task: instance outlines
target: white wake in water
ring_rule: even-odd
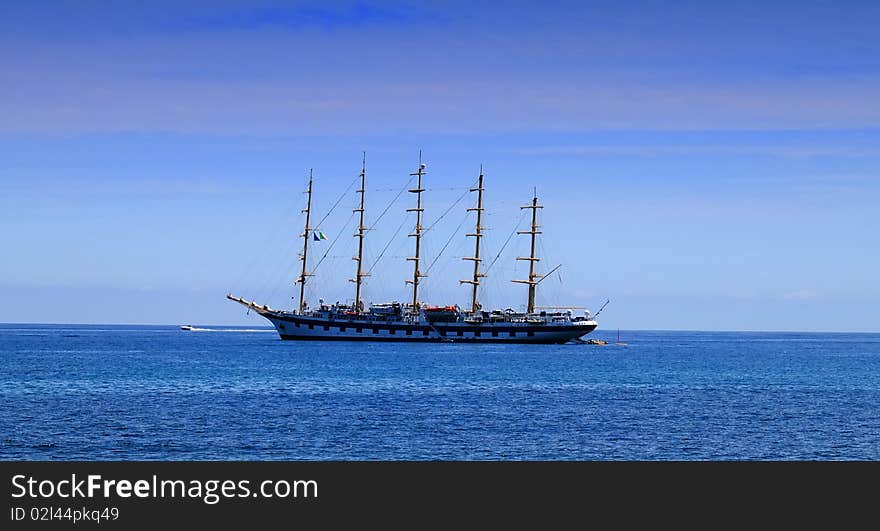
[[[274,329],[233,329],[225,328],[227,329],[211,328],[201,328],[193,327],[186,331],[199,332],[275,332]]]

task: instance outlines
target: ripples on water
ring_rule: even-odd
[[[224,329],[229,333],[185,332],[176,327],[0,325],[0,459],[97,460],[880,460],[880,334],[624,332],[627,347],[580,345],[549,346],[284,342],[265,330]],[[599,331],[589,336],[614,341],[616,333]]]

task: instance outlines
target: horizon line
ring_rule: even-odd
[[[854,330],[772,330],[766,329],[762,330],[754,329],[695,329],[653,328],[634,328],[628,329],[615,327],[602,329],[598,328],[589,334],[599,331],[612,332],[618,330],[632,332],[708,332],[731,333],[803,333],[826,334],[880,334],[880,330],[876,331]],[[0,322],[0,327],[11,325],[54,326],[139,326],[162,327],[179,327],[183,325],[176,323],[60,323],[38,322]],[[200,324],[184,323],[191,326],[206,327],[241,327],[275,329],[270,325],[240,324]]]

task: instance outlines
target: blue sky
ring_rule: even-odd
[[[412,240],[405,237],[409,193],[391,203],[418,163],[419,149],[428,165],[426,223],[435,225],[425,238],[427,261],[441,253],[422,292],[431,304],[467,303],[468,261],[469,195],[438,221],[485,167],[489,255],[495,257],[520,219],[519,208],[536,187],[543,203],[542,268],[563,267],[541,285],[539,303],[597,307],[610,298],[599,325],[607,329],[819,330],[878,331],[880,298],[878,229],[880,225],[880,4],[872,2],[557,2],[547,5],[531,2],[177,2],[6,2],[0,24],[0,301],[0,322],[263,324],[223,297],[226,291],[289,308],[308,169],[315,171],[315,214],[320,218],[342,197],[320,228],[332,239],[313,245],[312,257],[325,254],[308,296],[342,300],[352,297],[354,193],[343,194],[359,171],[362,151],[367,152],[368,264],[377,262],[366,289],[367,300],[406,299]],[[524,288],[508,280],[522,276],[526,239],[513,237],[491,270],[482,300],[493,307],[524,304]]]

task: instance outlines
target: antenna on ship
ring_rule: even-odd
[[[467,212],[476,211],[476,224],[474,233],[470,233],[465,235],[475,237],[475,252],[473,257],[463,257],[462,260],[470,260],[474,262],[473,276],[472,280],[460,280],[460,284],[472,284],[472,295],[471,312],[476,312],[480,310],[481,306],[478,301],[478,287],[480,283],[480,278],[487,276],[480,272],[480,264],[482,260],[480,256],[480,246],[483,235],[481,222],[483,209],[482,205],[483,189],[483,168],[481,164],[478,180],[477,188],[470,188],[471,192],[477,191],[477,206],[474,208],[468,208]]]
[[[531,234],[530,257],[517,257],[516,260],[520,260],[529,261],[529,273],[528,280],[513,280],[511,282],[529,284],[528,292],[527,313],[532,314],[535,308],[535,297],[536,287],[542,275],[535,273],[535,265],[540,259],[535,256],[536,250],[536,235],[541,234],[537,220],[537,210],[544,207],[539,204],[535,188],[533,199],[531,205],[521,206],[521,209],[532,209],[532,218],[531,229],[527,231],[517,231],[518,234]]]
[[[362,312],[361,291],[363,277],[369,276],[369,273],[363,272],[363,245],[366,228],[364,224],[365,198],[365,152],[363,152],[362,168],[360,174],[360,189],[356,191],[360,196],[360,201],[359,208],[354,209],[353,212],[359,212],[359,224],[358,231],[354,236],[358,238],[358,256],[352,260],[357,261],[357,270],[355,279],[349,280],[356,283],[356,292],[354,306],[354,311],[358,313]]]
[[[302,267],[300,275],[295,282],[300,284],[299,302],[298,313],[303,314],[305,309],[304,293],[306,278],[313,275],[307,272],[307,256],[309,237],[312,229],[309,225],[310,221],[310,216],[313,178],[312,177],[312,170],[310,168],[308,189],[306,190],[307,198],[307,207],[301,211],[306,214],[304,232],[301,236],[304,238],[303,245],[303,250],[301,254]]]
[[[422,176],[426,174],[424,170],[426,165],[422,162],[422,154],[420,149],[419,154],[419,166],[417,171],[410,174],[412,176],[418,176],[416,188],[407,190],[416,194],[417,202],[416,208],[412,208],[405,210],[408,212],[416,212],[416,220],[414,232],[408,236],[415,237],[415,255],[406,259],[414,262],[413,279],[405,282],[413,285],[412,304],[412,314],[417,317],[419,308],[418,301],[418,292],[419,278],[428,276],[420,272],[420,241],[422,228],[421,223],[421,215],[424,210],[421,206],[421,193],[426,190],[422,188]]]

